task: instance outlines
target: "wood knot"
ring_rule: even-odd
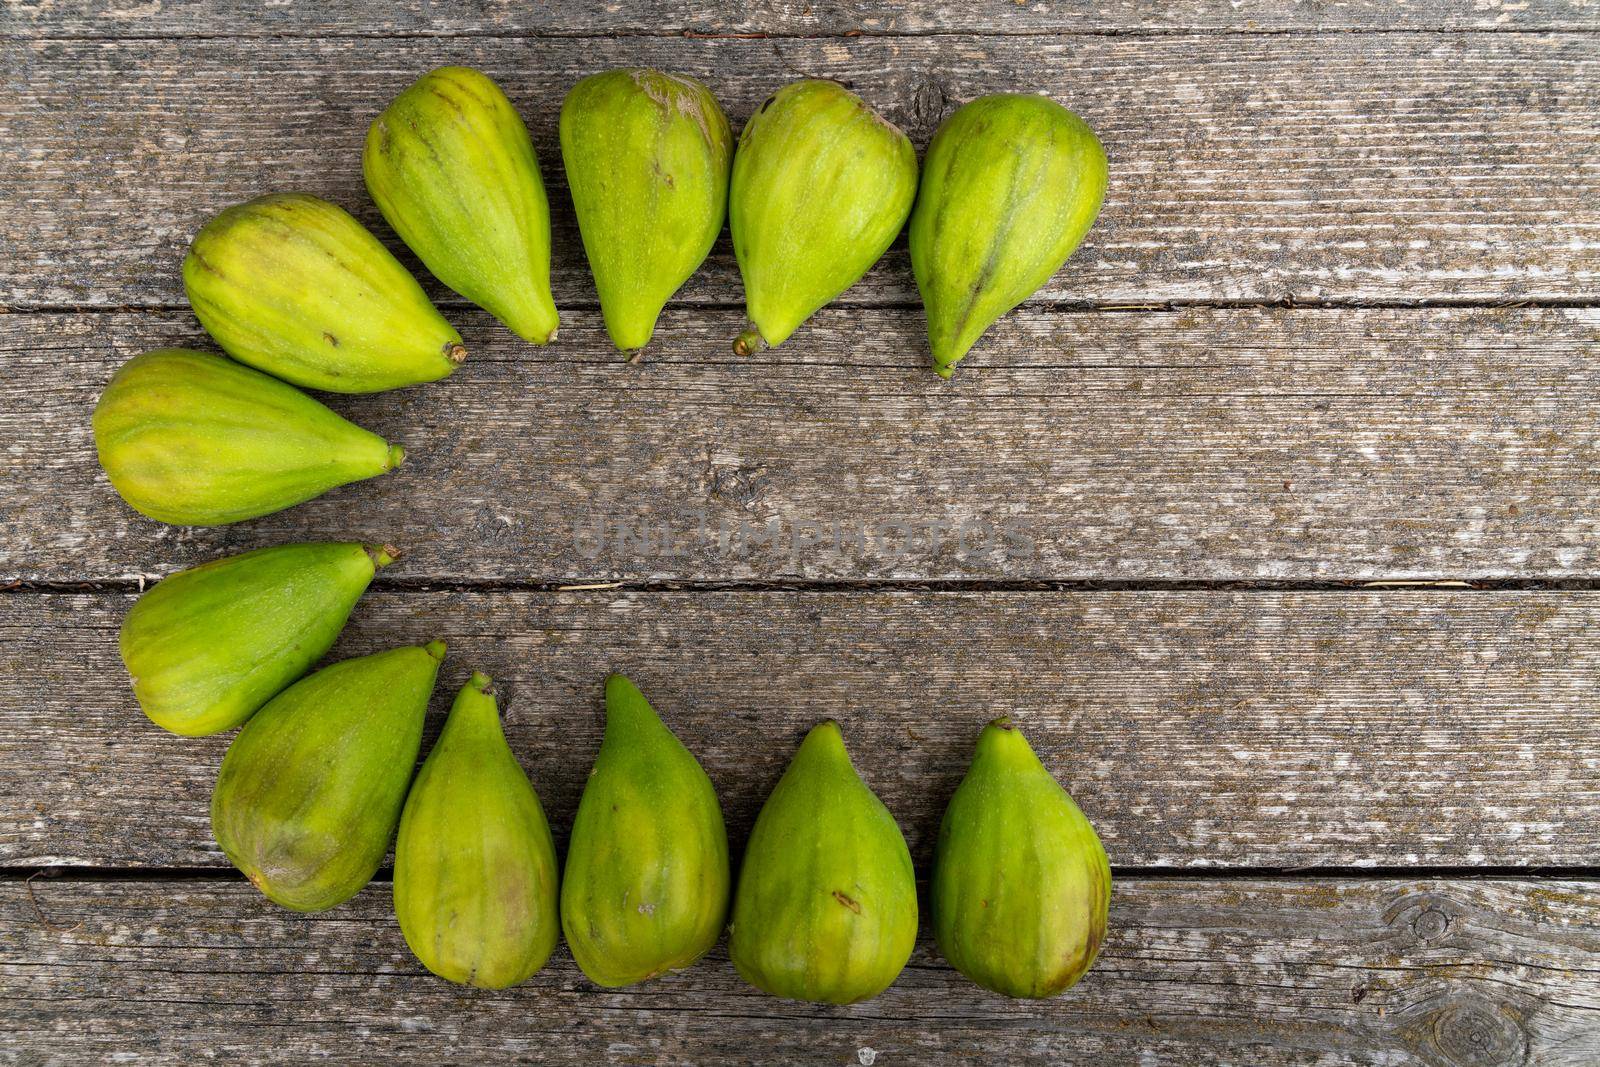
[[[910,124],[919,134],[931,135],[943,119],[948,99],[941,83],[934,77],[924,77],[913,91],[910,109]]]
[[[1462,918],[1462,908],[1435,893],[1425,890],[1404,894],[1386,909],[1384,918],[1390,927],[1403,935],[1408,932],[1418,943],[1436,943],[1447,937]]]
[[[1438,906],[1428,906],[1413,919],[1411,926],[1413,932],[1420,941],[1432,941],[1441,938],[1448,932],[1452,921],[1449,915]]]
[[[1449,1003],[1433,1013],[1426,1037],[1433,1050],[1446,1064],[1476,1067],[1524,1064],[1529,1052],[1528,1036],[1519,1020],[1507,1006],[1476,997],[1468,997]]]

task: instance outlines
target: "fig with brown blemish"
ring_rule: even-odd
[[[755,987],[783,998],[845,1005],[873,997],[891,985],[908,961],[917,934],[918,914],[915,877],[907,845],[892,815],[855,771],[837,723],[827,719],[809,732],[757,818],[745,851],[729,932],[729,954],[739,973]]]

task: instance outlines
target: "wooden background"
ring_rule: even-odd
[[[683,1063],[1595,1064],[1600,1061],[1600,435],[1600,5],[1582,0],[957,2],[651,0],[626,4],[32,1],[0,9],[0,559],[0,1063],[277,1059]],[[363,602],[335,657],[441,636],[452,646],[432,721],[473,666],[502,681],[509,734],[564,839],[599,732],[603,674],[627,669],[705,764],[723,796],[735,849],[806,726],[839,717],[864,776],[895,812],[924,871],[940,813],[987,718],[1012,713],[1100,829],[1117,874],[1110,942],[1086,981],[1049,1003],[1008,1002],[965,983],[924,940],[899,983],[875,1001],[841,1010],[779,1001],[742,986],[720,949],[692,971],[625,991],[596,990],[561,951],[531,984],[505,994],[460,991],[421,972],[392,922],[386,874],[349,904],[317,917],[274,910],[228,868],[208,833],[208,794],[226,741],[171,738],[137,712],[114,649],[119,619],[146,581],[227,552],[309,536],[393,540],[407,552]],[[106,379],[128,356],[163,343],[210,346],[183,301],[178,267],[190,234],[220,207],[269,190],[308,189],[351,209],[394,246],[360,184],[359,145],[372,116],[414,77],[447,61],[482,67],[528,118],[553,196],[560,342],[536,350],[429,282],[473,354],[448,382],[332,405],[409,447],[402,470],[275,516],[221,530],[176,529],[140,519],[115,497],[94,461],[88,415]],[[651,64],[704,78],[738,126],[773,88],[804,74],[842,78],[923,145],[944,114],[982,91],[1042,89],[1086,116],[1108,146],[1112,181],[1103,217],[1068,267],[943,382],[930,373],[904,244],[778,351],[734,358],[742,295],[726,239],[671,308],[641,366],[625,365],[606,343],[566,196],[554,134],[561,95],[583,74],[619,64]],[[911,522],[1007,527],[1023,542],[987,555],[926,536],[835,553],[791,542],[797,529],[903,530]],[[777,545],[716,540],[777,521]]]

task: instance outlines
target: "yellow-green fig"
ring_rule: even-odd
[[[563,160],[587,257],[593,274],[607,331],[618,350],[637,350],[649,342],[663,305],[697,269],[711,249],[725,218],[733,137],[727,119],[712,93],[696,79],[649,69],[632,68],[607,71],[582,79],[567,95],[560,114],[560,138]]]
[[[355,425],[290,385],[219,355],[184,349],[161,349],[132,358],[112,378],[94,411],[93,428],[99,459],[114,488],[130,506],[147,517],[178,525],[218,525],[232,523],[282,510],[342,485],[386,473],[401,464],[405,450]]]
[[[183,266],[184,288],[204,329],[234,358],[298,386],[342,393],[368,393],[437,380],[450,374],[467,354],[460,335],[438,313],[414,278],[372,234],[342,208],[307,193],[270,194],[226,209],[206,223],[194,239]]]
[[[990,722],[980,737],[970,769],[950,801],[941,824],[930,891],[933,928],[940,951],[957,970],[980,986],[1014,998],[1051,998],[1074,984],[1092,965],[1106,932],[1111,876],[1107,857],[1089,821],[1039,760],[1020,731],[1005,717]]]
[[[551,833],[536,792],[506,742],[489,677],[475,671],[455,699],[443,729],[407,796],[396,840],[393,894],[395,914],[410,949],[432,973],[459,984],[499,990],[525,981],[544,965],[559,939],[558,868]]]
[[[1051,100],[1037,95],[1001,94],[977,98],[957,110],[941,124],[930,144],[923,165],[920,191],[908,233],[913,268],[925,308],[935,371],[946,378],[992,323],[1032,295],[1063,265],[1091,227],[1100,209],[1107,184],[1107,160],[1099,140],[1082,118]]]
[[[600,751],[586,784],[572,829],[562,889],[562,924],[575,960],[590,979],[605,987],[625,986],[691,965],[715,944],[727,916],[730,888],[728,845],[722,816],[713,785],[695,758],[663,723],[638,689],[619,673],[606,680],[606,727]]]
[[[237,726],[329,651],[377,570],[393,561],[395,549],[387,546],[324,542],[280,545],[224,558],[172,575],[141,596],[122,623],[119,646],[139,704],[152,721],[175,734],[195,736],[221,732]]]
[[[755,987],[781,997],[844,1005],[867,999],[886,989],[901,972],[914,946],[918,922],[916,882],[907,845],[891,814],[856,774],[837,723],[827,719],[810,731],[758,816],[746,848],[729,928],[729,954],[738,972]]]
[[[390,848],[420,746],[424,719],[445,645],[436,640],[425,646],[401,648],[336,663],[303,679],[268,702],[241,729],[224,756],[212,799],[211,820],[214,836],[228,859],[271,901],[296,911],[321,911],[347,900],[369,882]]]
[[[761,344],[780,345],[809,317],[855,283],[886,251],[907,220],[917,189],[917,155],[905,134],[873,111],[862,99],[832,81],[804,80],[788,84],[767,100],[743,128],[733,162],[729,203],[730,230],[746,293],[747,314],[752,326],[735,341],[735,351],[746,355]]]
[[[428,269],[448,287],[492,314],[521,338],[541,345],[553,340],[559,321],[550,290],[550,223],[548,203],[537,157],[524,122],[498,85],[483,73],[467,67],[447,66],[424,75],[392,101],[370,126],[362,159],[366,185],[383,216]]]

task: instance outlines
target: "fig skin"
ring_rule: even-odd
[[[917,156],[906,134],[874,112],[862,99],[832,81],[802,80],[783,87],[763,104],[741,133],[732,168],[729,203],[730,230],[746,293],[747,315],[753,327],[735,340],[735,351],[747,355],[762,343],[779,346],[809,317],[853,285],[888,249],[909,216],[917,189]]]
[[[608,334],[619,351],[639,350],[650,341],[663,306],[706,259],[725,219],[733,146],[730,125],[712,93],[696,79],[649,69],[631,68],[607,71],[582,79],[566,96],[559,119],[562,156],[586,254],[594,278]]]
[[[957,970],[982,987],[1015,998],[1049,998],[1071,987],[1092,965],[1106,933],[1111,880],[1107,856],[1089,821],[1039,760],[1020,731],[1007,718],[991,721],[980,737],[970,769],[953,796],[942,821],[929,893],[934,933],[940,951]]]
[[[727,836],[715,790],[700,764],[662,722],[641,692],[624,676],[615,673],[606,682],[607,719],[603,742],[579,804],[570,839],[562,891],[562,922],[572,954],[586,975],[599,986],[628,986],[691,965],[713,947],[727,918],[731,880]]]
[[[183,266],[185,288],[194,311],[209,334],[235,359],[300,387],[343,393],[369,393],[438,380],[452,373],[467,355],[459,333],[439,315],[416,280],[372,234],[342,208],[309,194],[293,192],[266,195],[221,211],[196,234]]]
[[[908,232],[913,269],[926,311],[934,370],[945,379],[994,322],[1031,296],[1066,262],[1093,224],[1102,205],[1107,183],[1107,159],[1099,141],[1083,119],[1050,99],[1036,95],[1000,94],[974,99],[947,118],[932,137],[923,165],[920,191]]]
[[[140,597],[126,616],[120,632],[120,651],[141,708],[154,723],[178,735],[199,736],[226,731],[243,723],[264,703],[305,672],[330,649],[377,570],[393,561],[396,550],[389,546],[323,542],[279,545],[220,559],[168,576]]]
[[[536,792],[506,743],[489,677],[476,671],[457,695],[441,735],[418,774],[406,800],[395,845],[394,910],[406,940],[415,955],[432,973],[455,983],[499,990],[524,982],[544,966],[559,939],[558,868],[551,833]]]
[[[283,510],[337,487],[388,472],[402,463],[405,450],[353,424],[292,386],[222,356],[185,349],[161,349],[132,358],[115,374],[98,403],[92,419],[98,457],[113,487],[131,507],[147,517],[172,524],[205,526],[229,524]]]
[[[390,848],[420,747],[424,717],[446,645],[436,640],[425,646],[401,648],[336,663],[301,680],[267,703],[237,734],[223,759],[210,808],[214,836],[225,854],[268,899],[286,908],[305,912],[326,910],[350,898],[370,881]]]
[[[551,232],[548,201],[537,156],[524,122],[498,84],[470,67],[446,66],[427,73],[396,97],[369,127],[362,163],[366,186],[385,219],[437,279],[468,300],[487,310],[522,339],[540,345],[553,341],[559,322],[550,287]]]
[[[872,998],[892,984],[909,958],[917,935],[917,890],[911,859],[904,839],[891,814],[855,773],[837,723],[827,719],[810,731],[760,813],[746,848],[729,930],[729,955],[740,975],[757,988],[780,997],[830,1004],[848,1004]]]

